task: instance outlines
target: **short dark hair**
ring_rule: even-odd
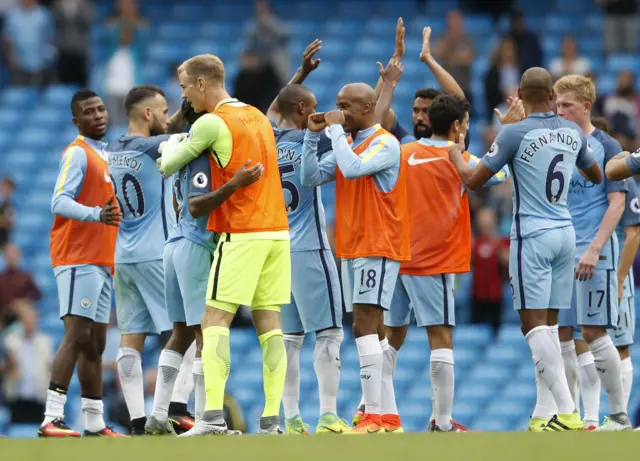
[[[74,116],[76,116],[79,109],[79,103],[87,100],[94,97],[100,97],[96,92],[92,90],[87,88],[83,88],[76,91],[72,97],[70,105],[71,111]]]
[[[442,91],[434,88],[424,88],[417,91],[416,91],[414,95],[414,99],[420,98],[433,100],[438,96],[442,94],[446,94]]]
[[[124,100],[124,108],[127,116],[129,116],[131,112],[135,105],[142,101],[146,99],[151,98],[158,94],[165,97],[165,92],[159,87],[154,85],[148,84],[137,86],[132,88],[126,96]]]
[[[454,95],[442,94],[435,98],[428,110],[429,121],[434,134],[440,136],[447,136],[452,125],[457,119],[460,123],[464,120],[465,116],[470,110],[470,103],[465,99]]]
[[[282,88],[277,97],[277,103],[281,114],[285,116],[290,116],[294,111],[299,102],[311,95],[311,90],[299,84],[289,84]]]

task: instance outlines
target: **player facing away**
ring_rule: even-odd
[[[609,329],[608,333],[620,354],[624,399],[628,407],[629,399],[633,384],[633,367],[629,347],[634,344],[635,330],[635,301],[634,296],[635,286],[632,266],[640,244],[640,186],[635,177],[627,179],[628,191],[626,197],[625,211],[616,230],[620,249],[620,256],[617,274],[618,290],[618,318],[613,329]]]
[[[475,189],[486,183],[498,170],[508,163],[513,185],[514,217],[511,235],[509,271],[515,309],[519,311],[522,331],[529,345],[537,372],[538,399],[545,388],[550,390],[559,413],[551,417],[544,431],[582,430],[584,425],[577,410],[565,376],[558,332],[558,312],[571,306],[571,291],[566,288],[572,284],[574,270],[575,235],[567,203],[568,185],[575,164],[582,169],[593,184],[602,182],[602,172],[589,149],[583,132],[575,123],[562,119],[550,111],[550,102],[554,99],[553,83],[548,71],[542,68],[530,68],[523,74],[518,94],[524,105],[527,116],[523,121],[503,127],[488,152],[475,168],[467,164],[461,156],[465,146],[460,142],[450,148],[450,157],[467,188]]]
[[[164,379],[157,379],[152,412],[146,423],[145,430],[148,434],[167,434],[167,418],[171,421],[177,418],[172,409],[172,394],[180,384],[178,370],[183,368],[181,350],[188,346],[188,342],[195,334],[196,342],[195,359],[193,365],[193,378],[195,390],[195,407],[196,419],[201,418],[205,407],[205,390],[202,360],[202,333],[200,324],[205,311],[205,304],[207,281],[216,244],[216,235],[206,229],[208,216],[207,202],[222,195],[226,199],[238,188],[248,185],[258,179],[261,172],[251,169],[241,168],[230,181],[229,186],[211,192],[211,175],[209,159],[205,154],[192,161],[171,177],[177,217],[177,225],[170,234],[164,249],[164,276],[165,298],[169,320],[173,325],[172,336],[160,356],[158,375]],[[203,113],[195,114],[189,102],[185,100],[182,107],[185,118],[191,126]]]
[[[290,302],[291,278],[289,230],[281,183],[277,165],[277,151],[272,127],[267,117],[255,108],[230,97],[224,86],[224,65],[218,57],[211,55],[199,55],[184,62],[179,69],[179,78],[184,97],[191,102],[196,112],[208,111],[193,124],[189,137],[179,143],[168,142],[163,151],[160,169],[166,175],[171,175],[204,152],[210,160],[213,189],[229,187],[226,183],[242,167],[254,160],[264,165],[263,175],[252,185],[238,190],[224,204],[222,198],[209,201],[210,211],[207,229],[221,235],[215,252],[207,289],[207,308],[202,319],[203,337],[202,353],[206,390],[206,406],[202,417],[193,429],[182,436],[230,433],[223,417],[224,390],[230,369],[229,327],[240,304],[250,306],[263,352],[263,372],[266,403],[260,422],[260,434],[281,434],[279,416],[287,365],[286,355],[280,323],[280,307]]]
[[[593,385],[593,376],[595,371],[609,397],[611,410],[611,415],[598,430],[617,430],[630,429],[622,383],[620,359],[612,340],[607,334],[607,329],[614,326],[618,318],[618,294],[617,289],[618,241],[615,230],[625,209],[626,182],[605,180],[598,186],[585,179],[579,170],[574,168],[569,186],[568,204],[576,235],[575,272],[573,305],[571,310],[563,311],[560,317],[560,340],[568,376],[576,377],[579,363],[586,364],[590,376],[584,376],[588,384],[580,389],[585,406],[585,427],[594,430],[598,424],[599,385]],[[591,124],[590,111],[596,97],[594,84],[589,78],[579,75],[566,75],[555,83],[556,102],[558,115],[577,124],[587,136],[588,148],[603,171],[609,159],[622,151],[618,142]],[[572,326],[577,323],[583,337],[577,336],[574,347]],[[569,381],[570,389],[575,387],[575,377],[573,382]]]
[[[382,429],[395,430],[401,427],[399,416],[391,413],[381,416],[383,368],[383,348],[388,348],[383,326],[383,311],[389,309],[401,261],[410,260],[407,192],[404,167],[400,163],[400,147],[398,141],[375,121],[375,91],[364,83],[346,85],[337,96],[338,109],[324,114],[311,114],[303,146],[302,169],[302,186],[315,187],[332,180],[336,180],[336,253],[342,260],[342,278],[343,296],[347,310],[354,312],[354,332],[360,360],[360,373],[365,405],[365,415],[352,430],[352,434],[375,433]],[[331,138],[332,153],[319,160],[317,155],[320,132],[327,127]],[[390,373],[388,383],[393,385]]]
[[[50,250],[54,274],[57,282],[61,317],[65,326],[65,334],[52,363],[51,381],[47,394],[44,420],[38,432],[39,437],[80,437],[80,433],[70,429],[64,422],[64,409],[69,384],[77,363],[82,395],[82,407],[85,423],[85,436],[120,436],[105,425],[103,415],[102,388],[102,356],[105,346],[111,306],[112,278],[115,246],[121,214],[115,202],[112,184],[108,171],[107,156],[102,140],[107,130],[108,112],[102,100],[94,91],[83,89],[75,93],[71,101],[71,110],[79,135],[63,152],[51,205],[52,212],[55,216],[50,239]]]
[[[171,328],[165,307],[162,257],[164,245],[171,227],[175,225],[175,214],[173,209],[170,185],[158,172],[156,166],[159,144],[169,138],[166,134],[168,125],[168,107],[162,89],[151,85],[144,85],[132,88],[125,98],[124,104],[129,124],[128,133],[109,145],[109,169],[120,208],[123,214],[116,247],[115,291],[118,326],[122,337],[117,359],[117,367],[123,393],[130,417],[132,434],[143,435],[146,421],[144,405],[144,387],[141,354],[147,335],[156,335]],[[186,346],[193,341],[192,336]]]

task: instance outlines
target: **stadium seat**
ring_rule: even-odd
[[[624,70],[629,70],[637,74],[640,69],[640,58],[634,55],[616,54],[617,55],[612,55],[607,59],[606,64],[607,70],[612,74],[616,74]]]
[[[35,88],[21,87],[9,87],[0,92],[0,104],[6,107],[10,107],[16,109],[21,108],[23,109],[30,106],[35,106],[38,99],[38,94]]]
[[[37,432],[38,434],[39,425],[37,424],[34,425],[30,424],[13,424],[9,426],[7,434],[9,438],[38,438]]]

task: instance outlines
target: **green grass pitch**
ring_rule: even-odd
[[[88,439],[62,440],[6,439],[0,440],[0,460],[66,461],[144,461],[148,460],[205,461],[284,461],[288,460],[321,461],[411,461],[415,460],[472,461],[525,461],[532,460],[587,461],[591,460],[636,459],[640,456],[640,433],[567,433],[545,434],[519,433],[475,433],[461,434],[430,434],[422,433],[399,435],[329,436],[308,437],[292,436],[269,436],[205,437],[182,439],[163,437],[144,437],[128,439]]]

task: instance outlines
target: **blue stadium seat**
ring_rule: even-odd
[[[172,15],[172,20],[166,21],[158,25],[155,30],[155,37],[160,40],[175,42],[175,46],[182,46],[182,43],[187,42],[193,39],[193,23],[186,20],[180,20],[179,18]]]
[[[302,1],[300,2],[296,2],[291,5],[295,17],[306,20],[323,21],[332,16],[334,10],[333,5],[329,2],[322,2]]]
[[[514,379],[525,381],[534,380],[535,376],[535,368],[533,362],[528,361],[523,358],[523,362],[520,366],[515,373]]]
[[[35,88],[19,87],[7,87],[0,95],[0,104],[9,107],[16,109],[24,109],[30,106],[35,106],[38,99],[38,93]]]
[[[33,168],[38,164],[38,157],[35,153],[21,149],[13,149],[5,152],[4,159],[4,165],[12,171],[11,176],[13,177],[14,173],[17,170],[30,173]],[[16,180],[15,176],[13,180]]]
[[[74,93],[75,93],[79,87],[63,85],[51,85],[43,93],[41,103],[51,106],[65,108],[68,112],[71,99]]]
[[[618,54],[609,57],[606,62],[606,66],[608,71],[613,74],[616,74],[624,70],[629,70],[637,74],[640,69],[640,58],[634,55]]]
[[[459,0],[451,0],[446,2],[442,1],[431,1],[427,2],[427,14],[433,16],[443,16],[447,14],[451,10],[459,8],[460,4]]]
[[[308,19],[306,20],[297,20],[288,22],[287,26],[289,29],[291,36],[304,41],[310,42],[318,38],[322,38],[322,34],[323,28],[321,23],[317,21]]]
[[[346,0],[338,3],[337,12],[337,17],[344,18],[357,19],[361,17],[364,12],[369,11],[369,4],[358,1],[352,0]]]
[[[480,324],[475,325],[463,324],[464,325],[459,325],[454,328],[454,343],[457,345],[476,345],[481,348],[487,346],[492,340],[492,333],[488,325]]]
[[[478,419],[477,417],[477,422],[474,421],[473,427],[477,427],[484,432],[502,432],[513,431],[513,427],[510,421],[505,420],[501,418],[491,419],[486,418],[486,417],[483,413]]]
[[[454,348],[454,358],[457,371],[458,370],[464,370],[472,368],[478,360],[481,354],[481,353],[478,349],[470,347],[464,347],[457,345]]]
[[[502,366],[483,363],[478,365],[477,365],[471,373],[470,378],[472,382],[483,383],[495,386],[496,391],[509,377],[512,371]]]
[[[37,434],[39,427],[38,423],[34,425],[30,424],[14,424],[9,426],[9,429],[7,435],[10,438],[37,438],[38,436]]]
[[[359,21],[350,19],[344,19],[334,19],[326,22],[324,32],[320,38],[323,40],[323,49],[325,39],[330,37],[334,38],[351,39],[359,37],[362,32],[361,29],[361,24]]]
[[[603,16],[600,14],[591,14],[584,19],[583,26],[583,31],[584,35],[580,39],[580,43],[584,38],[590,38],[585,35],[597,34],[600,42],[602,42],[602,37],[601,37],[603,29]]]
[[[203,17],[221,18],[232,21],[245,21],[253,18],[254,9],[252,3],[228,2],[230,3],[215,2],[213,9],[208,11],[207,15]]]
[[[469,404],[458,401],[454,401],[453,414],[456,421],[466,426],[467,426],[475,419],[476,415],[481,414],[483,407],[475,403],[473,404]]]
[[[243,26],[242,21],[207,21],[202,23],[198,26],[200,39],[205,40],[228,40],[229,37],[241,37]]]
[[[508,400],[515,400],[520,399],[525,400],[535,398],[536,394],[536,385],[534,380],[532,376],[528,381],[519,381],[508,384],[502,392],[501,396]]]
[[[471,36],[486,36],[491,35],[494,31],[494,23],[492,18],[488,15],[476,14],[465,16],[464,23],[465,33]]]
[[[49,129],[55,132],[60,125],[70,123],[70,111],[69,107],[61,108],[60,107],[50,108],[43,107],[35,111],[29,119],[29,123],[36,129],[42,131],[44,128]]]
[[[211,17],[212,13],[212,6],[206,2],[200,3],[188,3],[182,2],[179,4],[174,5],[170,12],[170,19],[191,22],[199,21],[201,18]]]
[[[150,44],[147,53],[148,59],[161,63],[162,62],[171,63],[180,62],[189,57],[186,47],[177,46],[170,42],[164,42],[159,40]]]
[[[469,380],[467,383],[460,385],[456,391],[456,398],[468,401],[475,401],[477,405],[482,405],[491,397],[495,395],[495,388],[487,384],[478,383],[473,380]]]
[[[511,346],[515,345],[517,343],[524,343],[526,346],[526,340],[525,340],[519,325],[503,325],[500,329],[497,337],[498,343]]]
[[[432,396],[431,387],[430,382],[425,380],[417,381],[409,392],[409,399],[412,401],[423,401],[430,400]]]
[[[507,367],[522,361],[523,357],[527,357],[525,353],[524,356],[522,350],[509,347],[510,346],[497,345],[493,344],[487,351],[485,356],[485,360],[491,363],[501,365]]]
[[[7,105],[3,105],[0,109],[0,129],[9,136],[12,131],[13,132],[15,128],[22,124],[23,120],[22,112],[18,112],[17,108],[12,108]]]
[[[401,17],[406,21],[404,18],[410,18],[419,13],[417,6],[417,2],[410,0],[397,0],[393,1],[386,1],[378,2],[375,6],[375,14],[381,17],[390,17],[394,18]]]

